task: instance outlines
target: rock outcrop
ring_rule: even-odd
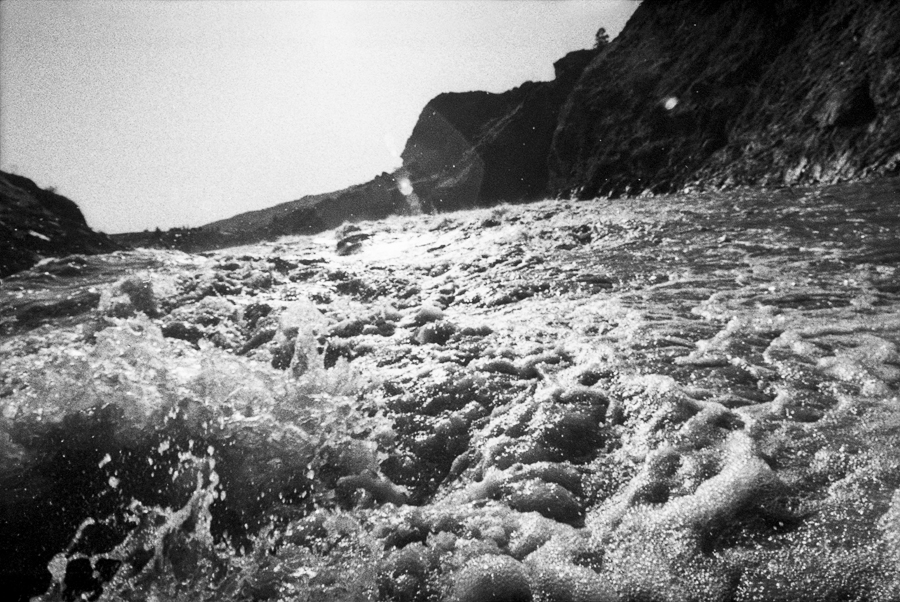
[[[21,176],[0,171],[0,279],[30,267],[43,258],[61,256],[77,253],[92,254],[109,252],[121,248],[104,234],[95,232],[89,228],[78,206],[71,200],[50,190],[39,188],[33,181]]]
[[[588,198],[671,191],[691,187],[828,183],[900,173],[900,6],[887,0],[825,0],[813,4],[799,0],[644,0],[617,38],[595,49],[572,52],[555,63],[556,78],[547,82],[528,82],[504,93],[460,92],[439,94],[426,105],[402,153],[403,166],[396,171],[335,193],[312,196],[190,230],[125,236],[122,242],[195,251],[223,247],[284,235],[325,230],[348,220],[374,219],[410,211],[439,211],[552,197]]]
[[[552,194],[588,198],[596,195],[667,191],[695,183],[718,186],[746,184],[771,185],[836,181],[896,173],[900,167],[900,6],[890,1],[834,0],[812,3],[795,0],[750,1],[644,0],[620,35],[586,69],[564,108],[549,156]]]
[[[597,50],[583,50],[570,53],[555,63],[555,80],[546,82],[527,82],[512,90],[497,94],[485,92],[444,93],[436,97],[426,105],[402,153],[404,168],[409,174],[415,190],[426,209],[448,210],[507,201],[535,200],[546,196],[548,180],[547,158],[560,111],[586,65],[597,54]]]

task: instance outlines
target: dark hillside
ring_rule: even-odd
[[[897,172],[900,158],[900,4],[887,1],[829,0],[813,3],[794,0],[749,1],[645,0],[616,40],[590,64],[568,100],[550,153],[551,187],[555,194],[589,197],[599,194],[672,190],[696,182],[714,185],[832,182]]]
[[[109,252],[120,248],[105,235],[94,231],[89,228],[78,206],[71,200],[50,190],[41,189],[33,181],[21,176],[0,171],[0,278],[31,267],[42,258],[67,255],[75,253],[92,254]]]
[[[440,94],[426,105],[408,141],[402,156],[405,168],[410,173],[417,193],[427,209],[446,210],[509,201],[535,200],[546,196],[548,180],[547,157],[560,110],[585,66],[597,53],[593,50],[582,50],[570,53],[555,63],[555,80],[547,82],[529,82],[503,93],[472,92]]]

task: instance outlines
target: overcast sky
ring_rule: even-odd
[[[109,233],[197,225],[312,194],[340,189],[400,166],[399,155],[425,103],[440,92],[476,90],[503,91],[529,80],[552,80],[552,63],[569,51],[592,46],[596,30],[602,26],[615,36],[638,4],[632,0],[322,1],[95,1],[3,0],[0,4],[0,168],[24,175],[77,201],[92,227]]]

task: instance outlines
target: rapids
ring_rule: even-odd
[[[360,223],[353,228],[195,255],[149,249],[50,260],[0,282],[0,574],[19,599],[184,600],[898,600],[900,588],[900,181],[885,180],[817,188],[699,192],[631,199],[561,200]],[[340,237],[355,227],[368,236],[347,255],[336,252]]]

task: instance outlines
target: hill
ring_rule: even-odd
[[[754,1],[644,0],[620,35],[586,68],[563,110],[550,154],[551,194],[587,198],[599,195],[677,190],[686,186],[787,185],[817,182],[826,183],[899,173],[900,156],[900,4],[884,0]]]
[[[0,279],[30,267],[43,258],[61,256],[76,253],[87,254],[106,253],[121,248],[106,235],[90,230],[77,204],[52,190],[39,188],[33,181],[21,176],[0,171]]]

